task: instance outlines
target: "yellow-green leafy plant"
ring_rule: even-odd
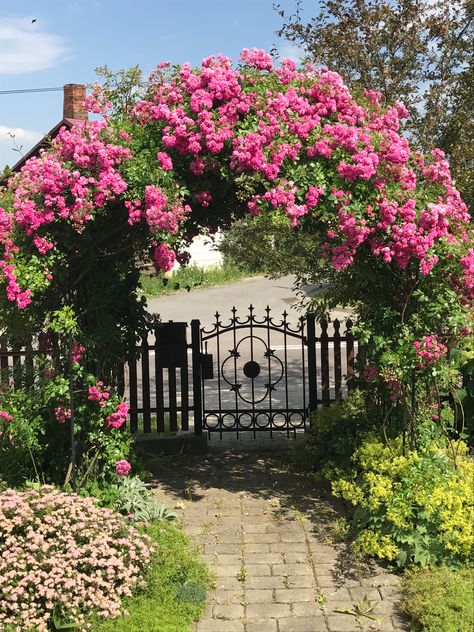
[[[430,565],[441,563],[451,566],[457,566],[472,559],[474,547],[473,515],[474,503],[474,463],[468,455],[464,444],[448,445],[433,441],[422,450],[403,450],[401,437],[384,443],[373,438],[368,440],[353,453],[353,473],[332,483],[333,492],[350,503],[352,510],[352,524],[356,534],[354,545],[357,550],[368,555],[396,562],[401,567],[409,564]]]

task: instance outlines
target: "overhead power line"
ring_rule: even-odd
[[[1,90],[0,95],[9,94],[18,94],[31,93],[46,92],[59,91],[63,91],[63,87],[50,87],[48,88],[35,88],[27,89],[5,90]]]

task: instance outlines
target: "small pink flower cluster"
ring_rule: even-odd
[[[79,363],[82,359],[85,352],[85,347],[73,341],[72,346],[71,352],[72,358],[72,362]]]
[[[162,243],[154,249],[154,261],[156,269],[161,271],[166,272],[172,269],[174,264],[176,260],[176,255],[174,251],[166,244]]]
[[[109,386],[105,387],[103,381],[98,381],[96,385],[89,387],[88,392],[88,399],[91,401],[95,401],[99,403],[99,406],[104,407],[107,405],[110,395],[111,387]]]
[[[0,411],[0,421],[6,422],[9,423],[13,420],[13,418],[10,414],[5,411]]]
[[[72,412],[70,408],[58,407],[57,406],[54,410],[55,417],[57,422],[61,424],[65,423],[65,422],[70,420]]]
[[[131,466],[129,462],[126,460],[121,460],[116,462],[115,466],[116,472],[118,476],[124,477],[128,476],[131,470]]]
[[[370,365],[366,365],[363,370],[362,376],[367,383],[371,383],[379,378],[379,372],[376,367]]]
[[[121,402],[118,406],[116,411],[106,417],[106,424],[107,428],[120,428],[126,421],[127,416],[129,408],[127,402]]]
[[[447,354],[447,347],[442,343],[441,343],[436,335],[426,335],[422,341],[414,341],[413,346],[414,346],[416,355],[424,361],[418,365],[421,367],[426,367],[435,363],[443,356]]]
[[[53,613],[63,621],[76,623],[79,630],[87,629],[87,617],[94,614],[103,619],[123,615],[122,599],[131,596],[136,589],[144,586],[144,576],[151,559],[152,549],[150,539],[139,532],[119,515],[110,510],[96,507],[94,499],[64,493],[50,486],[44,486],[38,490],[29,489],[21,492],[10,489],[0,493],[0,629],[11,629],[20,632],[46,632],[51,629]]]

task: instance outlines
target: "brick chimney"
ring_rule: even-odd
[[[79,120],[88,120],[88,114],[84,106],[84,101],[86,97],[86,89],[85,85],[79,84],[65,84],[64,89],[63,118]]]

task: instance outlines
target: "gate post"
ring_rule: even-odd
[[[194,318],[191,322],[191,335],[192,357],[193,367],[192,371],[193,375],[193,399],[194,421],[194,430],[196,435],[202,435],[203,420],[202,397],[202,382],[201,359],[201,343],[200,320]]]
[[[309,395],[309,409],[311,413],[317,409],[317,387],[316,364],[316,345],[315,322],[315,315],[311,313],[306,314],[307,330],[308,367]]]

